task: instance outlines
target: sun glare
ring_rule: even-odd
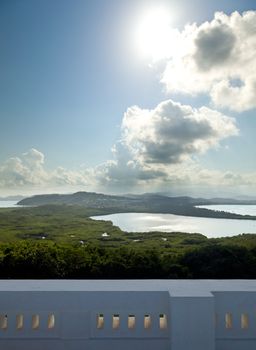
[[[171,17],[168,9],[163,7],[153,7],[145,11],[141,16],[135,28],[135,38],[136,48],[140,56],[144,58],[150,58],[155,61],[163,58],[167,56],[169,51],[170,38],[172,34],[172,30],[170,26]]]

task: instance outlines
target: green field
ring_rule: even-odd
[[[81,240],[85,245],[90,243],[116,247],[122,245],[140,246],[170,248],[175,246],[181,248],[182,246],[186,247],[205,242],[207,238],[200,234],[172,233],[155,232],[137,233],[132,233],[124,232],[119,228],[113,225],[111,221],[100,221],[92,219],[88,216],[106,213],[106,211],[95,209],[89,209],[77,206],[48,205],[44,206],[31,208],[5,209],[0,209],[0,242],[12,242],[20,240],[52,241],[58,243],[80,244]],[[102,237],[103,233],[108,233],[109,237]],[[167,237],[167,241],[163,241],[163,237]]]

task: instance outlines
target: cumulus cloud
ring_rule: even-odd
[[[195,39],[195,51],[194,58],[199,70],[207,71],[216,66],[222,65],[230,60],[236,41],[236,37],[230,28],[230,27],[225,24],[216,25],[200,29]]]
[[[160,102],[154,109],[143,109],[137,106],[131,107],[124,113],[121,129],[121,138],[112,148],[113,158],[94,168],[81,167],[75,170],[71,170],[60,167],[49,171],[45,165],[45,155],[36,149],[32,149],[18,157],[9,158],[0,167],[0,190],[12,189],[24,193],[42,192],[88,190],[86,191],[96,190],[106,192],[151,191],[189,187],[215,186],[239,186],[256,187],[256,174],[238,174],[231,172],[210,171],[201,167],[198,163],[199,156],[210,149],[222,147],[221,142],[226,138],[237,135],[239,131],[234,119],[207,107],[195,108],[175,102],[171,100]]]
[[[139,188],[137,187],[143,186],[147,183],[161,182],[166,176],[165,170],[161,170],[161,167],[155,168],[148,166],[143,166],[137,161],[133,157],[126,145],[121,141],[113,145],[112,151],[113,155],[113,159],[109,160],[102,164],[94,168],[93,175],[95,181],[98,187],[102,190],[107,189],[115,191],[124,191]]]
[[[163,186],[174,186],[192,183],[196,180],[190,176],[190,171],[195,171],[190,164],[194,164],[193,157],[201,154],[212,148],[220,147],[221,141],[225,138],[239,134],[234,119],[206,107],[197,109],[187,105],[182,105],[171,100],[162,102],[153,109],[142,109],[137,106],[128,108],[123,118],[121,129],[121,140],[112,148],[113,160],[108,161],[94,169],[94,176],[98,183],[104,187],[119,188],[142,188],[151,190]]]
[[[48,177],[43,167],[44,161],[44,155],[40,152],[35,149],[31,149],[20,157],[13,157],[7,160],[0,168],[0,186],[3,187],[19,186],[34,185],[38,185],[45,181]]]
[[[182,162],[194,154],[203,153],[210,148],[218,146],[220,141],[224,138],[239,134],[234,119],[206,107],[202,107],[197,109],[187,105],[182,105],[171,100],[162,102],[152,110],[148,110],[142,109],[136,106],[128,109],[124,116],[122,126],[123,142],[132,155],[133,159],[143,165],[148,164],[169,164]]]
[[[32,190],[36,188],[38,189],[57,188],[61,186],[84,186],[88,185],[88,170],[83,170],[78,172],[69,170],[59,167],[52,171],[46,170],[44,164],[45,157],[43,153],[33,148],[28,151],[29,152],[24,153],[19,157],[12,157],[6,160],[0,167],[0,188],[12,190],[17,189]]]
[[[221,197],[221,193],[245,193],[256,194],[256,172],[246,173],[242,173],[231,171],[224,171],[208,169],[201,166],[198,161],[191,159],[181,163],[171,164],[163,166],[158,166],[154,173],[154,167],[145,168],[138,164],[126,173],[127,168],[123,168],[124,172],[120,175],[120,165],[118,162],[106,163],[100,168],[95,169],[95,176],[97,176],[97,189],[101,191],[106,191],[123,193],[129,191],[143,192],[168,191],[178,194],[182,194],[207,195],[213,194]]]
[[[232,192],[235,186],[236,192],[240,189],[244,193],[256,193],[256,173],[237,173],[230,171],[221,172],[223,171],[205,169],[195,160],[190,158],[185,161],[167,164],[141,163],[132,158],[133,154],[131,154],[124,143],[120,142],[113,148],[113,160],[110,160],[94,168],[82,168],[72,171],[59,167],[52,171],[47,171],[44,166],[44,155],[40,152],[34,149],[18,157],[8,159],[5,163],[0,166],[0,190],[2,194],[28,194],[58,192],[74,192],[78,190],[92,191],[115,192],[123,193],[127,191],[146,192],[171,190],[177,193],[192,193],[196,190],[202,193],[205,187],[205,193],[210,194],[211,190],[228,191]],[[30,161],[34,158],[34,162]],[[29,157],[30,162],[27,161]]]
[[[235,12],[228,16],[221,12],[216,13],[213,20],[199,25],[194,24],[186,26],[187,27],[176,35],[177,50],[172,52],[167,61],[162,80],[169,92],[180,92],[194,95],[200,93],[208,93],[216,106],[224,107],[239,112],[254,108],[256,108],[256,11],[249,11],[242,14]],[[240,84],[236,84],[237,80]]]

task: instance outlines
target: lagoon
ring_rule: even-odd
[[[120,214],[116,214],[91,217],[96,220],[108,220],[112,221],[114,225],[119,226],[123,231],[132,232],[147,232],[151,231],[170,232],[176,232],[201,233],[210,238],[228,236],[232,236],[244,233],[256,233],[256,220],[219,219],[183,216],[168,214],[135,213],[122,213]],[[201,207],[213,210],[218,210],[245,215],[256,215],[256,205],[211,205],[207,206],[199,206]],[[17,201],[0,201],[0,208],[18,208]]]
[[[120,214],[116,214],[92,217],[92,219],[99,220],[109,220],[113,222],[113,224],[119,227],[124,231],[131,232],[148,232],[152,231],[169,232],[201,233],[209,238],[213,238],[238,235],[245,233],[256,233],[256,220],[221,219],[207,218],[197,217],[181,216],[170,214],[133,213],[122,213]]]

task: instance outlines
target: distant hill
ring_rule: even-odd
[[[135,197],[134,199],[121,196],[115,196],[102,194],[91,192],[79,192],[72,194],[58,194],[38,195],[28,198],[21,200],[17,205],[24,205],[33,206],[53,204],[57,204],[78,205],[88,207],[112,207],[118,205],[124,205],[128,202],[136,202],[137,200]]]
[[[234,205],[256,205],[256,200],[248,197],[246,199],[242,199],[226,198],[220,198],[219,197],[215,198],[209,199],[210,203],[213,204],[221,204]]]
[[[77,205],[89,207],[120,207],[126,207],[126,206],[147,204],[156,205],[164,205],[162,204],[173,205],[204,205],[210,204],[212,203],[208,200],[200,198],[196,199],[189,197],[184,196],[182,197],[169,197],[157,194],[151,193],[147,193],[140,195],[129,195],[125,196],[121,195],[120,196],[108,195],[92,192],[79,192],[72,194],[56,194],[40,195],[36,195],[32,197],[26,198],[18,202],[18,205],[26,205],[33,206],[53,204],[58,204]]]
[[[202,217],[229,218],[238,219],[256,219],[256,217],[236,214],[219,211],[215,211],[202,208],[197,208],[198,205],[223,204],[256,204],[256,201],[248,200],[241,200],[217,198],[212,199],[194,198],[186,196],[178,197],[168,197],[163,195],[152,193],[147,193],[140,195],[128,195],[120,196],[108,195],[92,192],[79,192],[72,194],[58,194],[38,195],[18,201],[18,205],[31,206],[37,206],[53,204],[68,205],[74,205],[81,206],[92,209],[97,209],[99,213],[141,212],[158,213],[169,213],[179,215]]]

